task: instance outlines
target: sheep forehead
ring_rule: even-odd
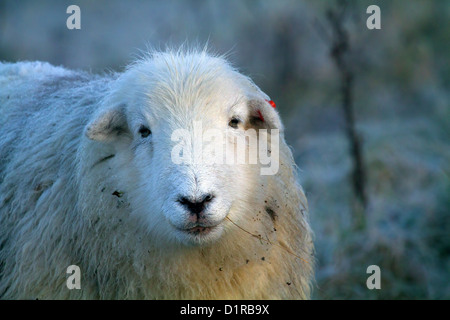
[[[179,119],[186,119],[199,118],[213,120],[222,114],[226,115],[230,108],[243,100],[242,76],[234,70],[223,59],[204,56],[195,56],[190,58],[184,57],[177,59],[170,59],[166,58],[163,62],[157,60],[146,66],[148,77],[143,78],[147,86],[146,90],[147,102],[145,111],[158,119],[172,117]]]

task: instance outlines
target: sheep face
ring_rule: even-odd
[[[272,129],[278,137],[281,125],[277,114],[267,102],[268,97],[257,88],[251,81],[234,70],[221,58],[190,57],[190,61],[179,62],[170,60],[163,63],[153,60],[128,71],[118,80],[118,88],[105,104],[110,104],[91,121],[86,130],[88,137],[114,149],[118,182],[129,196],[131,213],[158,243],[165,244],[180,243],[190,245],[202,245],[211,243],[220,238],[227,230],[227,215],[235,221],[246,218],[241,216],[259,200],[255,188],[260,185],[261,165],[257,159],[249,162],[251,151],[258,147],[257,141],[261,139],[260,130]]]

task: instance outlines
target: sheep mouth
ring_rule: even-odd
[[[177,237],[184,244],[197,246],[198,245],[203,246],[212,243],[216,241],[222,236],[223,228],[220,223],[216,225],[209,226],[201,225],[190,226],[187,228],[176,228]]]
[[[199,226],[201,225],[186,229],[177,229],[179,230],[189,234],[192,235],[196,236],[201,235],[205,235],[209,233],[217,227],[218,226]]]

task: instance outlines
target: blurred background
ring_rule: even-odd
[[[301,181],[309,200],[311,224],[315,233],[317,264],[314,299],[450,299],[450,60],[450,0],[350,1],[253,0],[207,1],[190,0],[176,1],[98,1],[0,0],[0,61],[41,60],[71,68],[89,70],[96,73],[120,71],[144,49],[189,44],[207,45],[212,52],[228,53],[231,61],[241,72],[251,77],[275,102],[285,124],[287,143],[292,146]],[[66,8],[73,3],[81,8],[81,30],[68,30]],[[373,3],[381,8],[381,30],[368,30],[366,8]],[[368,290],[366,268],[377,264],[381,270],[381,290]]]

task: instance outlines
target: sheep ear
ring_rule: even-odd
[[[255,83],[248,78],[245,78],[244,83],[247,84],[247,89],[246,93],[248,101],[249,114],[248,123],[250,124],[247,126],[256,129],[279,129],[280,132],[283,132],[284,130],[281,120],[276,110],[276,106],[274,102],[270,100],[269,96],[262,91]]]
[[[250,127],[257,129],[279,129],[281,133],[284,129],[277,111],[275,109],[274,105],[275,105],[272,101],[264,99],[252,99],[248,101],[249,113],[249,119]]]
[[[129,132],[125,110],[125,105],[119,105],[103,111],[94,116],[93,120],[86,126],[85,134],[89,139],[97,141],[110,141],[115,139],[120,136],[127,135]]]

